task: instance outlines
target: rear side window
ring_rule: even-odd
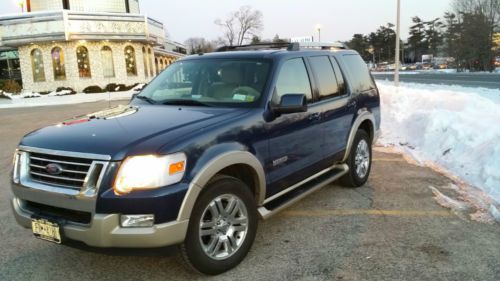
[[[339,94],[342,95],[346,94],[346,90],[345,81],[343,75],[343,74],[337,61],[334,57],[330,57],[330,59],[334,68],[336,78],[339,89]]]
[[[328,56],[316,56],[309,58],[312,68],[318,80],[319,95],[319,99],[321,100],[337,96],[339,95],[339,89],[333,67]]]
[[[351,78],[351,87],[353,92],[356,93],[367,91],[375,88],[373,82],[369,73],[367,64],[365,63],[359,55],[344,55],[343,57]]]
[[[309,78],[304,62],[302,58],[295,58],[287,61],[283,64],[280,70],[275,89],[274,102],[279,103],[283,95],[288,94],[305,94],[308,101],[312,100],[312,93]]]

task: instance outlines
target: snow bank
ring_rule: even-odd
[[[137,85],[133,90],[121,92],[104,93],[90,94],[78,93],[74,95],[67,95],[68,91],[65,90],[61,92],[52,92],[46,95],[42,95],[35,93],[28,92],[17,95],[12,95],[7,93],[3,93],[11,98],[11,100],[5,99],[0,99],[0,108],[32,107],[41,106],[73,104],[88,102],[94,102],[104,100],[119,100],[130,99],[132,95],[137,92],[141,85]]]
[[[477,88],[467,88],[456,86],[430,85],[402,83],[399,89],[393,86],[391,82],[377,81],[381,93],[382,111],[382,135],[378,143],[389,147],[393,145],[401,151],[409,154],[423,165],[427,162],[439,165],[472,185],[481,189],[491,198],[490,203],[500,205],[500,90]]]

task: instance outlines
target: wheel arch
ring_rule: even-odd
[[[341,163],[344,163],[348,159],[356,133],[360,129],[366,130],[369,135],[372,142],[372,146],[375,139],[376,134],[375,129],[375,123],[376,125],[374,114],[369,111],[365,109],[359,113],[352,126],[348,137],[347,142],[345,153]]]
[[[190,216],[195,203],[200,193],[213,177],[225,170],[232,169],[239,167],[251,172],[251,179],[255,186],[251,187],[253,192],[255,195],[257,205],[260,205],[264,200],[266,193],[266,183],[264,170],[261,163],[254,155],[247,151],[229,151],[218,155],[205,163],[198,171],[190,183],[188,190],[185,196],[180,209],[177,220],[180,221],[189,219]]]

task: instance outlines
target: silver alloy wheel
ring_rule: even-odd
[[[248,230],[248,215],[246,207],[242,200],[234,194],[225,194],[219,196],[210,202],[204,211],[201,217],[199,232],[200,241],[204,252],[211,258],[217,260],[224,260],[231,256],[240,248],[244,241]]]
[[[356,149],[355,160],[355,168],[357,176],[362,179],[367,175],[370,163],[370,153],[368,144],[365,139],[361,139]]]

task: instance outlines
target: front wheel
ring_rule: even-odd
[[[245,257],[253,244],[257,227],[257,214],[255,200],[249,188],[241,181],[235,178],[226,176],[217,176],[201,193],[195,205],[191,216],[185,241],[181,246],[181,253],[186,263],[193,269],[201,273],[213,275],[222,273],[238,265]]]
[[[371,170],[372,156],[372,151],[370,139],[368,133],[361,129],[356,132],[353,144],[346,163],[349,167],[349,172],[341,178],[340,183],[345,186],[352,187],[359,187],[365,184],[368,179]]]

